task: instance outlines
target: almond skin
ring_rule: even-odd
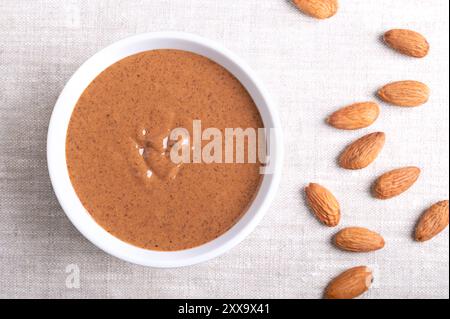
[[[433,238],[445,229],[449,224],[449,201],[445,200],[435,204],[431,207],[423,214],[418,223],[416,227],[415,234],[415,240],[420,242],[424,242],[429,240]]]
[[[296,5],[301,11],[310,16],[319,19],[325,19],[329,18],[333,16],[337,13],[339,5],[337,0],[293,0],[294,5]]]
[[[333,194],[329,190],[324,187],[320,185],[312,182],[309,186],[305,188],[306,197],[308,204],[319,220],[325,225],[330,227],[334,227],[338,225],[340,220],[340,207],[339,203]]]
[[[359,139],[347,147],[340,156],[339,163],[341,167],[354,170],[364,168],[370,165],[377,157],[381,151],[384,146],[385,142],[385,134],[381,132],[375,132],[367,135]]]
[[[326,121],[332,126],[339,129],[350,130],[354,130],[364,128],[369,126],[374,123],[377,119],[380,113],[380,109],[377,103],[371,102],[364,102],[360,103],[356,103],[349,106],[343,108],[333,113]]]
[[[368,291],[373,281],[373,275],[372,270],[365,266],[361,266],[359,267],[352,268],[344,272],[330,282],[326,289],[325,294],[325,299],[352,299],[358,297],[367,291]]]
[[[406,107],[416,107],[421,105],[427,102],[429,98],[430,94],[430,89],[426,84],[416,81],[411,81],[401,81],[395,82],[388,84],[381,88],[378,92],[378,96],[383,100],[388,103],[399,106]]]
[[[425,37],[419,33],[411,30],[403,29],[392,29],[384,34],[383,38],[386,44],[395,50],[399,52],[412,57],[421,58],[425,57],[428,53],[430,48],[429,44]]]
[[[368,252],[375,251],[381,249],[385,246],[385,242],[382,236],[375,232],[369,230],[365,228],[357,227],[350,227],[342,230],[335,235],[334,241],[335,245],[339,248],[346,251],[357,252]]]
[[[384,174],[377,179],[373,187],[373,194],[376,198],[381,199],[389,199],[399,195],[403,193],[409,189],[418,179],[420,175],[421,171],[418,167],[406,167],[393,170]]]

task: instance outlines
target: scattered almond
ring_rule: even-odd
[[[364,168],[370,165],[377,157],[381,151],[384,146],[385,142],[385,134],[381,132],[375,132],[367,135],[359,139],[347,147],[341,155],[339,161],[340,166],[347,169],[351,169],[355,170]]]
[[[394,29],[385,33],[383,38],[386,44],[399,52],[412,57],[421,58],[425,57],[428,53],[430,47],[428,42],[424,36],[417,32],[411,30],[403,29]]]
[[[334,16],[337,12],[339,6],[338,4],[338,0],[293,0],[294,5],[296,5],[301,11],[310,16],[319,19],[326,19]]]
[[[430,92],[428,86],[423,83],[416,81],[401,81],[397,82],[394,82],[386,85],[378,91],[379,97],[386,102],[394,105],[406,107],[414,107],[419,106],[427,102],[429,98]]]
[[[385,246],[385,242],[382,236],[375,232],[369,230],[365,228],[357,227],[350,227],[342,230],[335,235],[334,241],[335,245],[339,248],[346,251],[357,252],[368,252],[375,251],[381,249]]]
[[[369,126],[374,123],[377,119],[380,113],[380,109],[377,103],[371,102],[365,102],[361,103],[357,103],[343,108],[333,113],[326,121],[332,126],[339,129],[350,130],[354,130],[364,128]]]
[[[389,199],[399,195],[403,193],[409,189],[417,180],[421,172],[420,168],[414,167],[405,167],[403,168],[396,169],[386,173],[379,177],[375,183],[373,189],[373,193],[376,198],[381,199]]]
[[[360,266],[348,270],[344,272],[334,279],[330,283],[326,289],[325,294],[325,299],[352,299],[358,297],[367,291],[368,291],[373,281],[373,275],[372,270],[365,266]]]
[[[338,226],[340,219],[340,206],[337,200],[333,194],[327,189],[319,184],[312,183],[305,189],[307,201],[310,207],[313,211],[318,219],[324,224],[330,227]]]
[[[437,235],[445,229],[449,224],[449,201],[445,200],[435,204],[424,213],[420,219],[416,227],[415,234],[415,239],[420,242],[428,241]]]

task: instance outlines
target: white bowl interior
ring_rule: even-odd
[[[227,50],[208,40],[189,34],[171,32],[144,34],[122,40],[100,51],[82,65],[67,83],[60,96],[53,111],[48,132],[47,152],[50,177],[57,197],[63,209],[73,224],[83,235],[97,246],[110,254],[129,262],[147,266],[162,267],[176,267],[194,264],[210,259],[223,253],[244,239],[254,228],[263,216],[274,195],[280,179],[282,159],[282,142],[279,121],[271,103],[260,82],[249,68],[237,57]],[[270,161],[274,168],[273,174],[265,175],[257,196],[244,216],[228,231],[213,241],[194,248],[180,251],[168,252],[153,251],[140,248],[124,242],[110,234],[99,225],[95,221],[82,205],[70,181],[65,154],[66,133],[72,112],[81,94],[94,78],[112,64],[126,57],[140,52],[155,49],[176,49],[190,51],[207,57],[228,69],[246,88],[252,97],[258,108],[266,128],[276,128],[272,137],[275,141],[270,144]]]

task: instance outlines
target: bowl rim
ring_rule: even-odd
[[[281,180],[283,156],[283,142],[280,121],[275,105],[262,83],[253,71],[236,55],[221,45],[211,40],[193,34],[181,32],[151,32],[132,36],[118,41],[100,50],[82,64],[67,82],[56,101],[50,120],[47,137],[47,161],[50,178],[55,194],[64,212],[75,227],[93,244],[107,253],[125,261],[140,265],[161,268],[169,268],[186,266],[203,262],[223,254],[235,246],[251,233],[264,216],[274,198]],[[265,175],[259,190],[249,208],[235,225],[214,240],[197,247],[178,251],[152,251],[129,244],[113,236],[97,224],[81,203],[70,181],[65,154],[65,143],[68,124],[75,105],[82,92],[98,74],[112,64],[129,55],[149,50],[162,48],[187,50],[205,56],[225,67],[242,83],[254,100],[263,119],[265,127],[271,127],[270,159],[273,170],[271,175]],[[66,112],[68,103],[71,111]]]

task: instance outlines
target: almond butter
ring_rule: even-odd
[[[378,96],[383,100],[388,103],[399,106],[406,107],[414,107],[419,106],[427,102],[429,98],[430,91],[427,85],[423,83],[416,81],[411,81],[401,81],[395,82],[388,84],[381,88],[378,92]]]
[[[425,57],[428,53],[430,48],[429,44],[425,37],[419,33],[411,30],[403,29],[393,29],[386,32],[383,38],[386,44],[395,50],[399,52],[412,57],[421,58]]]
[[[375,251],[381,249],[385,246],[385,242],[382,236],[377,233],[361,227],[350,227],[344,229],[337,233],[334,238],[334,242],[337,247],[341,249],[346,251],[357,252],[368,252]]]
[[[337,12],[339,6],[338,4],[338,0],[293,0],[294,5],[296,5],[301,11],[310,16],[319,19],[326,19],[334,16]]]
[[[344,272],[330,282],[325,291],[325,299],[352,299],[358,297],[364,293],[369,290],[373,281],[373,273],[371,269],[365,266],[358,267],[352,268]]]
[[[381,199],[389,199],[399,195],[403,193],[409,189],[418,179],[421,172],[420,168],[414,167],[406,167],[393,170],[384,174],[377,179],[373,187],[373,194],[376,198]]]
[[[380,113],[380,109],[377,103],[371,102],[364,102],[360,103],[356,103],[349,106],[343,108],[333,113],[326,121],[332,126],[339,129],[350,130],[354,130],[364,128],[369,126],[374,123],[377,119]]]
[[[445,200],[435,204],[426,211],[421,217],[416,227],[415,234],[415,239],[420,242],[428,241],[433,238],[445,229],[449,224],[449,201]]]
[[[339,163],[341,167],[354,170],[364,168],[370,165],[377,157],[381,151],[384,146],[385,142],[385,134],[381,132],[375,132],[367,135],[359,139],[347,147],[340,156]]]
[[[315,214],[318,219],[324,224],[330,227],[338,226],[340,219],[340,206],[337,200],[333,194],[329,190],[324,187],[320,185],[315,183],[311,183],[305,190],[307,201],[310,207]]]

